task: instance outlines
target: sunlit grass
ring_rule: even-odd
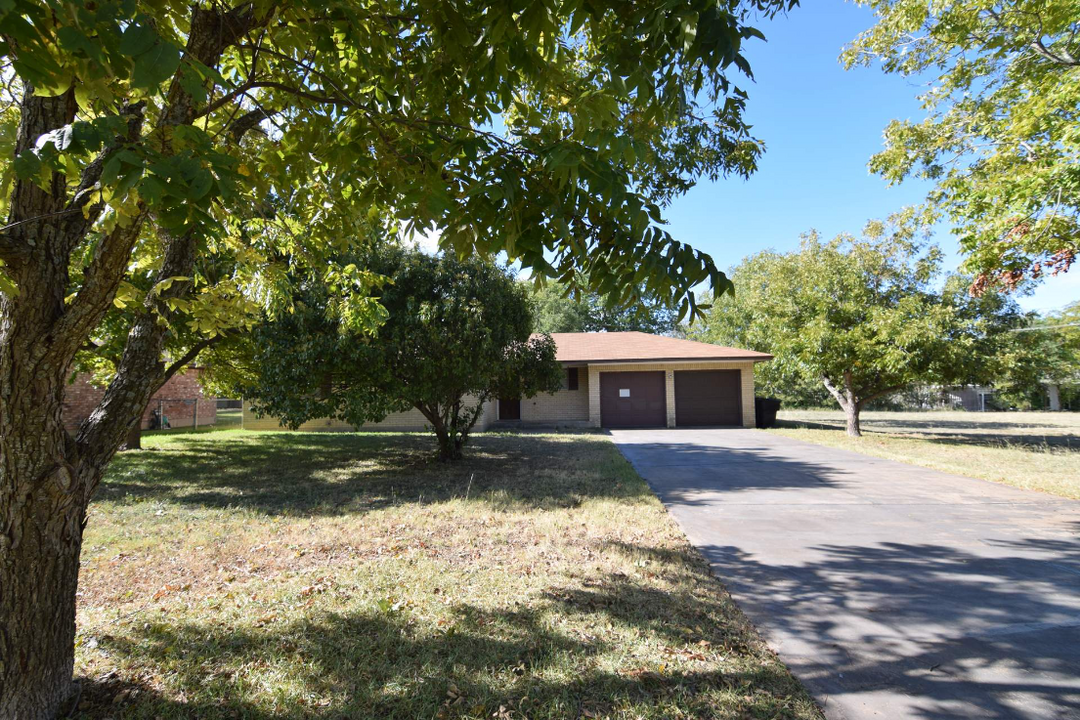
[[[431,440],[423,435],[239,433],[148,437],[144,451],[120,455],[92,509],[87,528],[80,599],[77,673],[84,676],[84,717],[143,718],[666,718],[819,717],[811,701],[760,639],[642,481],[603,435],[485,435],[477,437],[466,461],[450,467],[433,461]]]
[[[845,434],[843,414],[838,411],[782,411],[780,417],[782,426],[768,431],[800,439],[986,480],[1080,500],[1080,413],[986,413],[941,411],[935,412],[866,412],[862,418],[863,438],[850,438]]]

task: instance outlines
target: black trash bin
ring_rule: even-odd
[[[776,422],[776,416],[782,402],[778,399],[774,398],[755,397],[755,419],[757,428],[766,428],[773,427]]]

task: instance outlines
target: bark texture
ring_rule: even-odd
[[[108,154],[120,144],[143,140],[145,106],[138,102],[121,110],[128,130],[86,167],[76,184],[57,172],[45,189],[28,180],[14,183],[6,232],[0,232],[0,258],[19,289],[17,296],[0,295],[0,719],[53,720],[71,694],[74,658],[75,604],[83,528],[88,504],[110,460],[136,426],[150,397],[179,366],[165,367],[161,357],[168,327],[158,317],[169,313],[164,300],[190,292],[188,283],[177,283],[149,301],[133,324],[115,377],[99,405],[71,438],[61,420],[64,390],[75,356],[111,305],[144,224],[153,218],[142,207],[131,223],[103,234],[96,242],[75,298],[65,301],[69,288],[69,268],[73,252],[86,247],[87,234],[103,211],[94,188]],[[257,26],[250,4],[229,10],[193,8],[187,54],[214,67],[224,49]],[[22,103],[16,153],[33,146],[41,135],[72,123],[77,109],[74,90],[57,97],[39,97],[28,86]],[[195,238],[163,234],[164,260],[159,278],[193,275]],[[197,111],[179,83],[172,83],[157,127],[190,123]]]
[[[141,421],[135,423],[131,430],[130,430],[122,448],[122,450],[134,450],[141,449],[141,439],[142,425]]]
[[[0,718],[49,717],[57,711],[70,692],[74,630],[74,607],[85,500],[78,482],[77,451],[62,425],[61,414],[65,380],[77,347],[49,333],[65,315],[63,297],[67,286],[70,239],[65,232],[66,180],[55,174],[48,190],[23,182],[15,184],[9,223],[20,223],[8,231],[8,244],[19,251],[4,258],[21,292],[16,298],[0,296],[0,690]],[[41,134],[70,123],[75,111],[74,93],[52,98],[37,98],[28,90],[24,99],[17,149],[26,149]]]
[[[822,376],[822,381],[824,385],[837,401],[845,414],[847,434],[852,437],[862,437],[859,415],[864,402],[857,397],[850,373],[845,373],[842,386],[838,387],[828,376]]]
[[[843,373],[842,384],[838,384],[824,374],[821,378],[824,385],[841,407],[845,414],[847,434],[852,437],[862,437],[860,418],[861,411],[872,401],[903,389],[908,386],[902,385],[878,386],[869,390],[857,387],[851,372]]]
[[[455,399],[443,405],[418,402],[413,404],[431,424],[439,445],[438,459],[442,462],[453,462],[463,458],[463,451],[472,430],[482,413],[487,397],[482,395],[473,406],[463,400],[464,393],[459,393]]]

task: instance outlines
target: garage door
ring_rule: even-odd
[[[676,413],[676,426],[705,426],[742,425],[741,374],[740,370],[696,370],[692,371],[678,371],[674,372]]]
[[[666,407],[665,376],[662,370],[657,372],[600,372],[601,425],[608,428],[633,427],[666,427]]]

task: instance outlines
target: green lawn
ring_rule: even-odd
[[[850,438],[845,434],[843,414],[838,410],[795,411],[780,412],[780,427],[768,431],[800,439],[924,466],[944,471],[1072,498],[1080,499],[1080,413],[1018,412],[971,412],[949,411],[919,412],[863,412],[861,422],[864,438]]]
[[[140,718],[820,718],[811,700],[761,640],[643,482],[604,435],[480,435],[465,462],[451,467],[432,462],[432,441],[424,435],[263,433],[235,432],[148,436],[145,450],[119,455],[90,511],[83,557],[76,672],[84,678],[81,717]]]

